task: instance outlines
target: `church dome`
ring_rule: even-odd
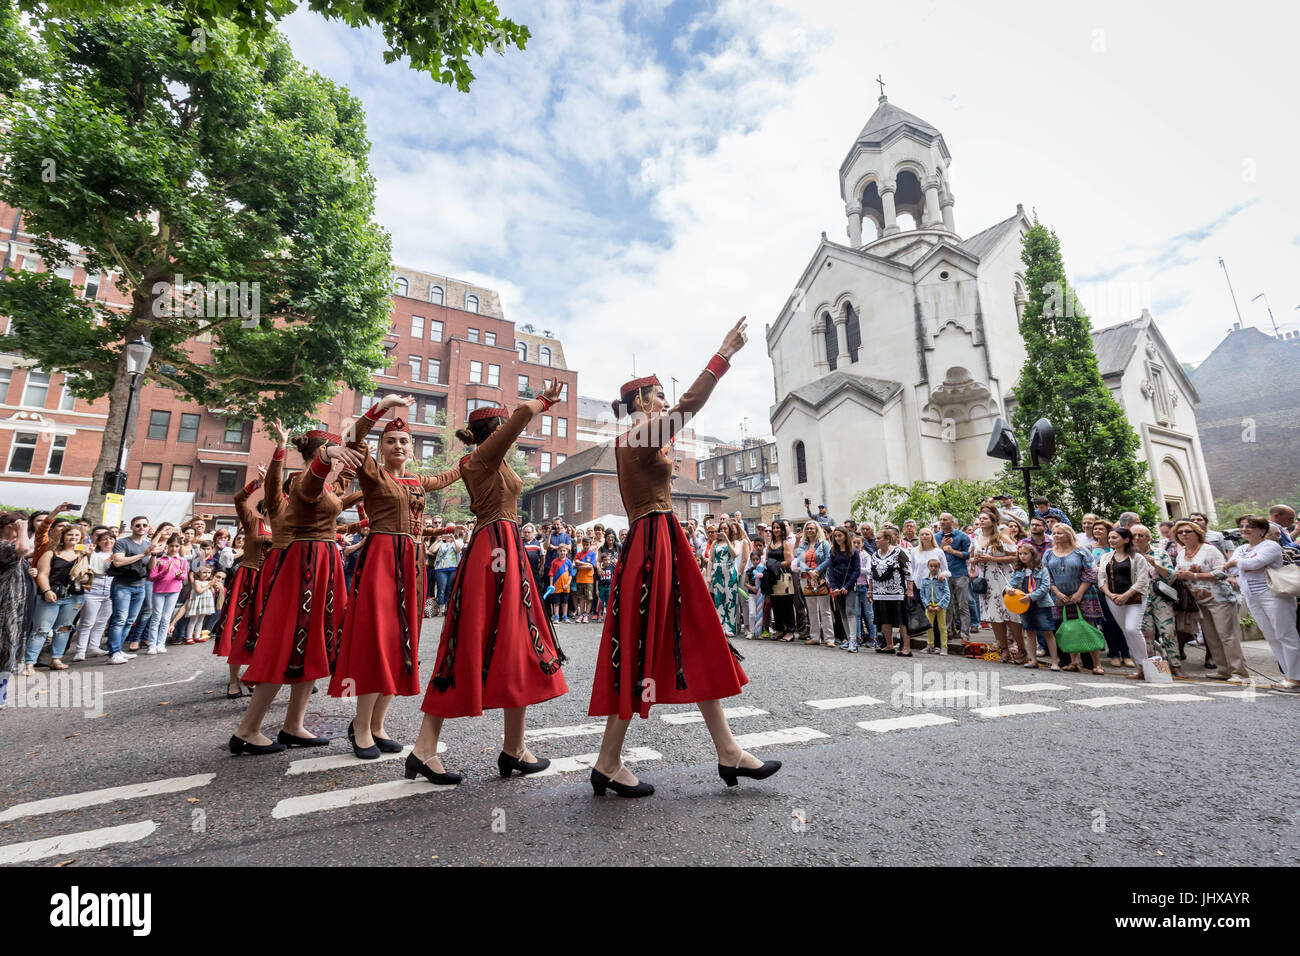
[[[916,116],[888,102],[886,95],[880,95],[879,105],[863,128],[856,141],[859,145],[882,147],[891,137],[905,128],[909,128],[927,138],[941,137],[940,133],[935,127]]]

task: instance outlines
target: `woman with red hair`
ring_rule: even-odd
[[[497,760],[501,777],[539,772],[549,766],[549,759],[533,757],[524,743],[525,707],[568,693],[561,666],[566,660],[553,634],[519,530],[517,508],[523,482],[505,459],[533,416],[552,407],[561,395],[560,383],[555,380],[538,398],[521,403],[511,415],[503,407],[479,407],[469,414],[466,426],[455,435],[474,450],[459,460],[459,471],[470,497],[470,508],[478,521],[461,556],[452,585],[435,668],[421,707],[425,716],[418,739],[406,761],[405,776],[413,780],[417,774],[436,784],[458,784],[463,776],[445,771],[437,754],[438,739],[445,718],[480,715],[484,709],[504,709],[504,747]]]
[[[619,489],[630,526],[613,578],[588,714],[608,717],[600,752],[589,779],[597,796],[610,789],[621,796],[640,797],[654,793],[653,785],[639,781],[621,762],[624,741],[633,711],[646,718],[653,703],[697,703],[717,749],[719,775],[731,787],[742,776],[761,780],[780,770],[780,761],[760,761],[739,747],[727,724],[720,699],[738,694],[748,679],[724,633],[708,587],[672,505],[673,460],[668,449],[676,435],[703,406],[734,355],[746,342],[743,317],[727,334],[720,349],[674,408],[668,410],[660,382],[654,375],[626,382],[613,406],[617,418],[631,416],[631,428],[617,439],[615,449]]]

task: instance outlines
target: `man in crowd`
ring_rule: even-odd
[[[903,548],[913,549],[919,547],[919,538],[918,527],[916,521],[912,519],[906,519],[903,526],[902,533],[902,539],[900,543]]]
[[[1004,492],[998,498],[1001,513],[1005,516],[1011,516],[1017,518],[1022,524],[1022,526],[1027,526],[1028,522],[1028,516],[1026,512],[1015,504],[1015,500],[1012,494]]]
[[[1064,512],[1059,509],[1052,507],[1048,498],[1040,495],[1034,499],[1034,504],[1037,514],[1045,518],[1050,516],[1069,525],[1072,524]],[[1138,517],[1135,514],[1134,521]]]
[[[1291,532],[1295,529],[1296,512],[1290,506],[1278,503],[1269,508],[1269,520],[1280,527],[1281,544],[1290,545],[1294,543]]]
[[[1221,532],[1209,528],[1207,516],[1201,512],[1192,512],[1189,516],[1190,520],[1199,526],[1204,531],[1206,543],[1210,544],[1226,554],[1230,555],[1234,549],[1232,545]]]
[[[835,523],[828,513],[826,503],[818,504],[818,515],[813,515],[810,509],[811,502],[806,497],[805,502],[806,510],[808,517],[816,521],[828,535],[835,526]]]
[[[1130,511],[1125,511],[1118,516],[1117,523],[1117,527],[1130,530],[1132,526],[1139,523],[1140,517],[1137,513]]]
[[[1038,551],[1041,558],[1052,543],[1047,533],[1047,520],[1037,514],[1030,519],[1028,536],[1025,540],[1032,544]]]
[[[962,640],[971,629],[969,601],[969,574],[968,561],[971,550],[971,538],[958,528],[953,514],[945,513],[940,516],[939,544],[946,556],[947,565],[950,576],[948,580],[951,598],[950,608],[954,609],[947,622],[950,638]]]
[[[135,654],[127,654],[122,650],[125,637],[139,615],[145,598],[145,586],[148,576],[152,544],[145,535],[149,527],[148,517],[138,516],[130,520],[131,534],[117,539],[113,549],[108,575],[113,579],[111,593],[113,612],[108,631],[109,664],[124,664],[135,658]]]
[[[872,554],[878,553],[878,547],[875,540],[875,531],[873,526],[869,523],[864,523],[859,529],[859,533],[863,540],[863,548]]]

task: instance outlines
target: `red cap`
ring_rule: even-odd
[[[383,430],[383,435],[393,431],[401,431],[409,433],[409,428],[406,420],[396,417],[387,424]]]
[[[311,440],[322,439],[335,444],[341,443],[341,437],[337,434],[323,430],[315,429],[306,432],[306,437]]]
[[[663,387],[656,375],[649,375],[626,382],[620,390],[620,399],[626,403],[627,397],[631,393],[649,386]]]
[[[504,418],[508,417],[508,412],[504,407],[490,406],[484,406],[471,411],[466,422],[471,423],[481,420],[500,417]]]

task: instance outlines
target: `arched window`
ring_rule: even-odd
[[[443,288],[437,285],[431,285],[429,292],[429,301],[435,304],[444,305],[445,294]]]
[[[858,359],[858,352],[862,345],[860,323],[858,315],[850,302],[844,306],[847,317],[846,341],[851,363],[856,363]]]
[[[404,277],[399,276],[395,278],[395,291],[397,295],[405,296],[409,295],[409,281]]]
[[[806,464],[805,447],[803,441],[795,441],[793,448],[795,460],[796,476],[796,484],[802,484],[807,482],[807,471]]]
[[[823,331],[828,366],[830,371],[835,371],[837,367],[838,353],[838,342],[835,324],[829,313],[822,313]]]
[[[520,356],[520,360],[524,362],[528,362],[528,346],[526,342],[521,341],[517,341],[516,348]]]
[[[478,313],[479,311],[479,298],[475,295],[467,294],[465,298],[465,307],[467,311]]]
[[[551,366],[552,362],[551,351],[550,347],[540,346],[538,352],[538,359],[540,365]]]

